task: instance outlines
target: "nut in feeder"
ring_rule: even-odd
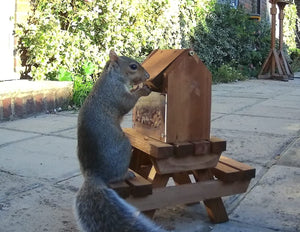
[[[169,50],[155,50],[145,60],[142,65],[150,74],[149,85],[153,91],[149,96],[141,98],[137,103],[133,111],[133,117],[134,129],[145,135],[162,141],[166,143],[175,143],[190,142],[210,139],[211,94],[211,74],[209,71],[192,49],[171,49]]]

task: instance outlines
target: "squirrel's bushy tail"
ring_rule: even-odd
[[[115,191],[109,188],[98,178],[86,178],[81,188],[76,195],[75,206],[75,212],[78,223],[81,227],[82,231],[87,232],[166,232],[157,226],[148,219],[144,215],[140,214],[138,210],[119,197]]]

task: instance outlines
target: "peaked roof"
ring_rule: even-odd
[[[167,49],[161,50],[157,49],[152,52],[145,60],[142,64],[142,65],[150,75],[150,79],[153,79],[169,66],[175,59],[185,51],[189,50],[191,49]]]

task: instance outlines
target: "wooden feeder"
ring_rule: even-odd
[[[211,74],[195,53],[190,48],[180,50],[154,50],[141,65],[150,73],[150,79],[148,83],[153,92],[149,95],[140,99],[133,110],[133,120],[134,128],[122,128],[130,141],[133,149],[130,165],[130,169],[136,173],[136,177],[124,183],[118,183],[112,187],[131,204],[151,217],[157,209],[172,205],[193,203],[203,201],[212,222],[217,223],[228,221],[228,216],[221,197],[245,192],[251,180],[255,175],[255,169],[247,165],[220,155],[226,148],[226,141],[215,137],[210,137],[211,93]],[[168,185],[170,177],[176,185],[172,186]]]
[[[149,81],[153,91],[148,97],[141,98],[136,105],[133,111],[133,117],[134,129],[143,134],[166,143],[177,143],[197,141],[210,139],[211,94],[211,74],[204,64],[195,53],[190,49],[180,49],[176,50],[154,50],[141,65],[149,72],[150,76]]]

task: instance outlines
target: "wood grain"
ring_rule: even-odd
[[[204,200],[209,199],[241,193],[245,192],[249,184],[249,181],[241,181],[225,183],[221,181],[212,181],[205,181],[192,184],[186,184],[177,186],[173,186],[161,188],[154,188],[152,194],[145,197],[142,200],[138,198],[130,197],[126,199],[128,202],[136,207],[141,211],[150,210],[161,208],[173,205],[186,204]]]

